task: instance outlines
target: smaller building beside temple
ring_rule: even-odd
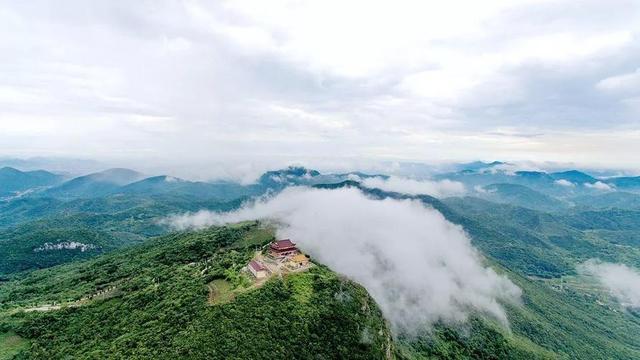
[[[253,260],[252,259],[247,266],[248,269],[251,273],[256,279],[261,279],[265,278],[269,275],[269,271],[266,266],[259,261]]]

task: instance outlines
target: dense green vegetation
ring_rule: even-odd
[[[6,360],[11,359],[16,356],[19,352],[27,347],[28,342],[14,333],[12,332],[6,332],[4,333],[0,332],[0,360]]]
[[[584,173],[519,172],[514,175],[467,173],[457,175],[492,191],[492,196],[438,199],[426,195],[412,196],[365,188],[355,181],[338,182],[347,175],[326,175],[300,168],[265,173],[258,185],[249,188],[229,183],[210,184],[175,181],[161,176],[133,182],[138,175],[120,171],[104,187],[104,176],[76,182],[64,196],[46,192],[0,202],[0,358],[298,358],[503,359],[640,359],[640,313],[623,309],[595,284],[587,285],[575,272],[576,265],[591,258],[640,267],[640,214],[635,193],[590,193],[588,189],[566,188],[553,184],[555,180],[594,182]],[[509,330],[479,315],[460,325],[439,324],[414,334],[391,335],[375,303],[364,289],[320,265],[305,273],[270,279],[264,286],[255,288],[241,270],[257,247],[273,239],[272,232],[253,222],[195,232],[171,233],[158,220],[169,214],[202,209],[227,210],[238,208],[246,196],[263,191],[268,185],[276,189],[302,182],[325,188],[355,186],[373,198],[413,198],[440,211],[447,219],[462,226],[489,263],[523,289],[523,305],[507,305]],[[46,245],[66,242],[90,244],[91,248],[40,250]]]
[[[50,359],[67,357],[78,358],[230,358],[384,358],[387,352],[392,351],[389,334],[380,311],[364,289],[321,266],[307,272],[270,280],[264,287],[239,294],[233,301],[213,306],[207,304],[207,283],[225,277],[228,271],[237,272],[251,257],[257,241],[269,241],[273,237],[265,237],[257,224],[246,224],[241,226],[216,228],[201,232],[168,235],[127,250],[86,262],[34,272],[0,287],[0,329],[11,330],[30,342],[29,348],[22,351],[18,357]],[[18,310],[46,303],[63,303],[78,299],[101,289],[111,289],[107,295],[77,307],[69,306],[46,312],[26,312]]]
[[[504,183],[487,185],[483,187],[484,193],[478,194],[488,200],[499,203],[504,203],[528,208],[537,210],[553,212],[563,211],[567,206],[567,204],[559,200],[545,194],[533,190],[523,185]]]
[[[475,245],[488,255],[499,261],[502,265],[526,275],[541,277],[555,277],[574,273],[575,265],[590,258],[597,257],[604,261],[619,262],[640,267],[640,248],[616,239],[622,237],[629,239],[640,236],[640,217],[636,211],[620,210],[581,211],[553,214],[507,205],[501,205],[474,198],[452,198],[445,200],[447,211],[453,212],[449,219],[460,224],[471,234]]]
[[[473,244],[485,254],[523,290],[523,306],[509,307],[509,319],[513,337],[492,330],[483,323],[475,323],[472,335],[483,334],[481,344],[474,337],[446,336],[437,331],[423,339],[418,340],[418,345],[403,340],[401,348],[416,357],[428,355],[449,358],[468,358],[483,357],[477,352],[486,346],[493,347],[497,354],[512,349],[505,358],[517,358],[523,348],[514,348],[515,344],[522,344],[526,350],[531,343],[553,353],[553,357],[595,359],[627,359],[640,357],[640,318],[637,313],[621,310],[618,305],[603,306],[596,295],[571,287],[556,288],[550,286],[545,279],[558,278],[567,274],[575,274],[575,266],[585,260],[596,257],[603,260],[640,266],[640,250],[633,241],[639,237],[640,217],[633,217],[634,211],[611,210],[578,212],[553,214],[507,205],[498,204],[475,198],[452,198],[441,201],[429,196],[413,196],[361,188],[366,193],[376,198],[392,197],[416,199],[439,210],[452,222],[462,225],[471,236]],[[353,181],[321,187],[361,186]],[[522,358],[531,358],[531,353]],[[624,242],[620,238],[630,239]]]
[[[7,196],[13,196],[22,192],[28,191],[32,189],[54,185],[62,181],[62,176],[57,175],[43,170],[31,171],[26,171],[24,172],[11,167],[2,167],[0,170],[0,199]]]
[[[173,196],[135,196],[113,195],[107,197],[66,201],[51,199],[24,199],[16,200],[0,206],[0,276],[22,271],[47,267],[94,256],[123,247],[139,243],[150,237],[166,233],[169,229],[158,221],[170,214],[205,209],[224,211],[238,207],[243,199],[227,202],[209,201]],[[37,251],[46,244],[58,244],[64,242],[75,242],[90,245],[88,250],[70,249]],[[3,217],[8,223],[5,227],[1,226]]]
[[[151,240],[132,248],[88,261],[22,274],[20,278],[0,286],[0,331],[15,333],[31,345],[20,354],[24,357],[57,358],[67,354],[76,357],[192,357],[223,358],[233,353],[238,358],[265,358],[277,353],[279,357],[320,358],[369,358],[384,357],[388,349],[397,358],[507,358],[511,359],[554,358],[638,358],[640,318],[598,305],[589,295],[569,288],[559,291],[538,280],[532,280],[501,267],[524,291],[524,305],[509,307],[510,332],[479,317],[458,329],[441,325],[422,334],[402,335],[390,346],[388,331],[379,311],[364,289],[338,276],[322,265],[308,272],[271,280],[263,288],[240,292],[234,297],[208,306],[208,285],[215,282],[232,285],[239,270],[251,257],[256,245],[268,242],[273,237],[256,223],[246,223],[239,226],[216,228],[201,232],[173,234]],[[45,304],[61,304],[63,309],[44,312],[26,312],[22,311]],[[75,300],[106,289],[104,295],[74,307]],[[278,341],[273,341],[274,334],[278,334]]]

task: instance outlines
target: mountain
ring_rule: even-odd
[[[522,185],[514,184],[493,184],[482,187],[483,191],[478,193],[478,196],[499,203],[506,203],[527,208],[544,211],[562,211],[566,206],[566,204],[556,199]]]
[[[274,239],[272,233],[256,224],[214,228],[200,232],[169,235],[137,247],[90,261],[38,272],[0,287],[0,336],[8,329],[30,345],[21,349],[23,358],[79,358],[89,356],[100,358],[168,358],[217,359],[317,358],[384,359],[394,351],[389,330],[380,311],[365,289],[320,265],[306,272],[293,273],[272,279],[264,284],[253,285],[240,271],[253,256],[256,245],[262,245]],[[27,311],[35,305],[51,311]],[[53,302],[64,306],[60,309],[44,306]]]
[[[43,170],[29,171],[24,172],[11,167],[0,168],[0,198],[18,193],[27,191],[36,188],[51,186],[57,184],[62,180],[62,176],[51,173]]]
[[[258,180],[258,183],[269,188],[281,188],[287,185],[293,185],[306,183],[310,182],[313,178],[322,175],[317,170],[307,169],[303,167],[297,167],[293,166],[285,169],[265,172]]]
[[[49,196],[66,199],[99,197],[110,194],[118,190],[122,186],[142,179],[145,176],[133,170],[119,168],[115,168],[75,178],[68,181],[57,187],[50,189],[45,192],[45,196]]]
[[[455,164],[453,168],[460,172],[471,171],[476,172],[490,169],[499,166],[504,165],[508,165],[507,163],[499,161],[487,162],[479,161],[475,161],[469,163]]]
[[[244,199],[238,199],[226,202],[179,196],[167,195],[146,196],[117,194],[99,198],[79,199],[65,202],[50,198],[26,198],[0,204],[0,276],[47,267],[92,257],[118,249],[140,243],[151,237],[167,233],[171,229],[159,221],[175,213],[192,212],[205,209],[212,211],[228,211],[239,207]]]
[[[589,195],[576,197],[569,200],[579,206],[601,209],[615,208],[624,209],[640,209],[640,194],[619,191],[596,195]]]
[[[619,189],[633,189],[635,190],[640,189],[640,176],[635,177],[622,177],[610,178],[604,181],[607,183],[614,186]]]
[[[252,222],[170,234],[160,220],[172,214],[201,210],[226,211],[238,208],[252,191],[259,194],[269,188],[259,183],[247,186],[231,183],[198,183],[167,177],[152,177],[121,186],[108,195],[69,199],[29,197],[0,202],[0,358],[112,357],[117,358],[260,358],[535,359],[640,359],[640,313],[635,309],[621,307],[606,288],[580,275],[575,267],[591,258],[640,268],[640,209],[633,208],[634,195],[622,191],[586,196],[577,193],[563,201],[519,183],[485,184],[486,198],[457,197],[440,200],[427,195],[411,195],[365,188],[357,180],[367,174],[314,174],[309,170],[285,171],[286,186],[299,183],[325,189],[356,188],[372,199],[399,199],[417,201],[440,212],[447,220],[464,229],[486,265],[508,278],[523,290],[522,305],[505,305],[509,329],[475,312],[461,324],[437,323],[411,334],[393,333],[368,291],[314,260],[317,266],[308,271],[273,278],[259,286],[250,286],[240,271],[257,249],[274,238],[273,230],[263,224]],[[545,173],[499,174],[513,181],[549,182]],[[230,202],[216,199],[226,194],[244,194]],[[576,207],[563,206],[570,200]]]
[[[230,200],[242,197],[261,194],[263,190],[257,186],[244,186],[240,184],[232,182],[218,182],[214,183],[189,181],[169,176],[155,176],[138,181],[125,186],[117,190],[118,193],[125,194],[133,194],[147,196],[167,195],[178,196],[191,197],[199,199],[205,199]]]
[[[555,180],[565,180],[575,184],[594,183],[599,180],[583,172],[576,170],[568,170],[570,171],[559,172],[555,172],[548,175]]]
[[[545,172],[535,171],[516,171],[515,174],[519,179],[521,181],[527,183],[538,185],[548,185],[554,182],[554,178]]]
[[[0,157],[0,166],[6,166],[18,168],[25,171],[30,170],[45,170],[56,173],[67,174],[73,173],[76,174],[96,172],[97,171],[105,168],[104,164],[94,160],[54,157],[44,157],[20,158],[12,158]]]
[[[274,239],[271,230],[254,221],[195,232],[170,234],[133,247],[90,260],[22,275],[0,285],[0,338],[12,333],[22,358],[50,358],[91,356],[121,358],[195,358],[223,359],[231,356],[240,359],[292,358],[409,359],[433,358],[450,359],[473,359],[634,358],[638,356],[640,321],[628,314],[597,304],[598,294],[566,284],[560,289],[553,280],[534,280],[521,275],[507,267],[493,265],[523,289],[523,305],[507,306],[510,330],[478,315],[471,318],[465,326],[438,324],[412,334],[393,335],[375,302],[363,288],[320,264],[307,271],[275,277],[256,287],[241,274],[241,269],[253,256],[255,248]]]

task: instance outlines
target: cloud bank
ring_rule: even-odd
[[[412,332],[439,321],[453,323],[465,321],[471,313],[483,313],[507,325],[507,318],[501,302],[518,303],[522,291],[505,277],[484,266],[480,254],[474,249],[462,228],[447,221],[440,213],[413,200],[372,200],[356,189],[323,190],[297,187],[287,189],[274,197],[261,200],[230,213],[214,213],[203,211],[193,214],[176,215],[167,220],[178,229],[205,227],[209,225],[253,219],[276,220],[279,225],[278,236],[290,238],[314,258],[363,285],[377,302],[396,330]]]
[[[617,299],[623,307],[640,309],[640,271],[634,269],[622,264],[608,263],[592,259],[577,267],[578,272],[585,275],[594,276],[602,285],[608,289],[613,297]]]
[[[383,190],[413,195],[427,194],[438,198],[463,195],[466,191],[465,186],[461,182],[453,181],[446,179],[438,181],[424,180],[417,180],[401,177],[390,177],[386,179],[379,177],[373,177],[362,180],[362,184],[370,188],[378,188]]]

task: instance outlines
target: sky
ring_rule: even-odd
[[[54,156],[95,159],[128,165],[178,167],[200,171],[225,164],[231,173],[292,163],[339,167],[382,161],[434,162],[489,160],[574,163],[583,166],[636,168],[640,144],[640,1],[374,1],[262,1],[258,0],[212,1],[10,1],[0,0],[0,157]]]

